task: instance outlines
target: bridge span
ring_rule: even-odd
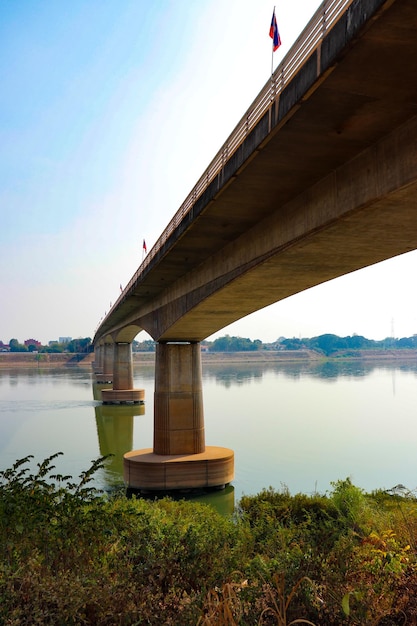
[[[243,117],[98,328],[94,338],[97,365],[114,382],[108,398],[132,400],[131,341],[143,329],[157,341],[153,450],[131,452],[124,458],[128,484],[142,488],[168,488],[188,486],[189,465],[183,469],[177,455],[201,461],[195,486],[226,483],[233,474],[233,455],[223,449],[208,449],[205,445],[199,342],[230,323],[273,303],[328,280],[417,248],[417,37],[417,8],[415,0],[328,0],[323,3],[274,74]]]

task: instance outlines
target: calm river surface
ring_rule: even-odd
[[[350,362],[342,364],[325,363],[320,365],[267,363],[207,364],[203,363],[203,387],[205,412],[206,444],[230,447],[235,451],[235,479],[233,483],[233,498],[237,502],[243,494],[254,494],[269,486],[279,490],[284,484],[293,493],[326,493],[332,481],[350,477],[356,485],[368,491],[379,488],[390,488],[400,483],[413,491],[417,486],[417,363],[387,365]],[[94,485],[107,489],[122,483],[122,454],[131,449],[152,447],[154,371],[153,366],[135,366],[135,386],[145,389],[145,406],[121,407],[104,406],[99,402],[100,392],[89,369],[65,368],[53,370],[21,369],[0,370],[0,470],[9,467],[18,459],[30,454],[34,455],[36,464],[57,451],[65,453],[54,462],[58,471],[76,477],[90,466],[90,461],[108,453],[116,454],[107,467],[98,473]]]

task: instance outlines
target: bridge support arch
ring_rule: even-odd
[[[205,445],[205,438],[200,343],[159,343],[156,350],[154,412],[154,449],[133,450],[124,455],[124,477],[128,487],[144,491],[162,491],[216,487],[223,487],[234,479],[234,452],[227,448]]]

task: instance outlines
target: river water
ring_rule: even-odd
[[[417,363],[373,364],[352,361],[343,363],[247,363],[203,364],[203,388],[206,435],[206,444],[229,447],[235,451],[235,478],[225,497],[238,501],[243,494],[254,494],[269,486],[279,489],[285,486],[293,493],[324,493],[331,488],[331,482],[350,477],[356,485],[368,491],[402,484],[412,491],[417,487]],[[100,455],[114,454],[107,466],[96,474],[94,485],[107,490],[122,484],[122,456],[127,450],[152,447],[154,371],[153,365],[138,365],[134,372],[135,387],[145,389],[145,404],[123,407],[104,406],[100,402],[100,387],[94,382],[92,372],[85,368],[0,370],[0,470],[10,467],[16,460],[32,454],[36,464],[55,452],[64,452],[55,462],[57,471],[77,477]]]

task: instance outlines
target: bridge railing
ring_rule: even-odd
[[[352,4],[354,0],[326,0],[318,9],[282,61],[277,67],[268,81],[220,149],[151,249],[111,309],[115,308],[126,292],[130,290],[137,282],[146,268],[184,217],[191,209],[197,200],[221,171],[229,159],[244,141],[264,114],[268,111],[272,104],[308,58],[313,54],[344,11]]]

